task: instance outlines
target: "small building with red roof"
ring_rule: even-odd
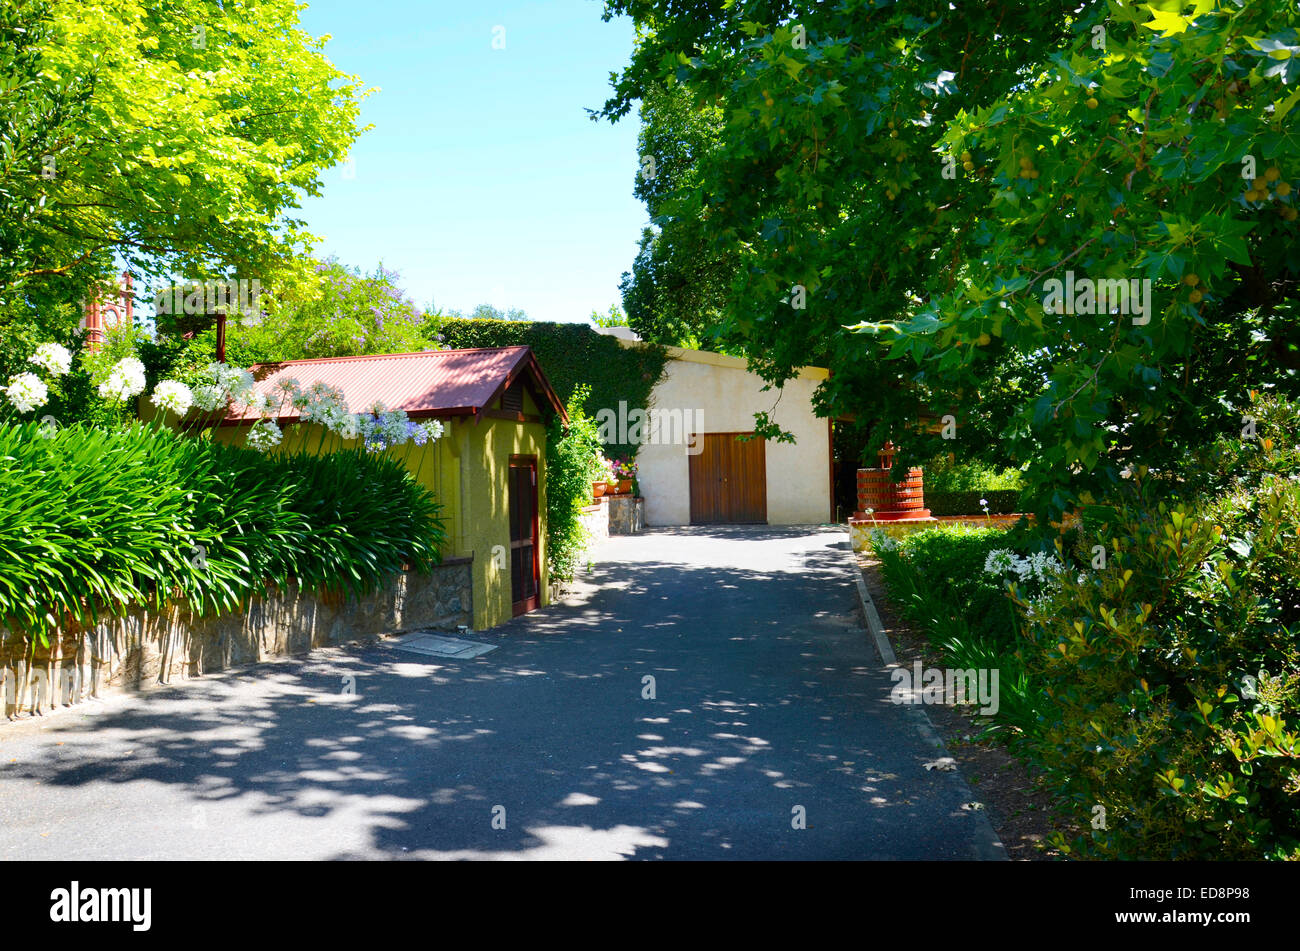
[[[410,442],[383,451],[402,461],[439,500],[449,540],[446,556],[472,559],[472,616],[474,629],[484,629],[550,602],[546,550],[546,443],[548,423],[557,417],[567,421],[564,408],[530,348],[523,346],[452,350],[298,360],[252,366],[255,392],[273,407],[237,406],[214,428],[214,438],[236,443],[261,420],[270,419],[283,431],[283,450],[326,450],[357,447],[360,440],[346,441],[317,421],[307,420],[285,395],[292,380],[303,393],[314,387],[341,392],[348,412],[363,415],[381,406],[386,412],[401,410],[413,424],[437,419],[444,432],[420,446]]]

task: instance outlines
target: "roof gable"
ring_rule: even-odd
[[[514,347],[429,351],[416,353],[324,358],[260,364],[250,368],[255,380],[255,392],[278,398],[275,386],[287,379],[295,379],[304,389],[318,382],[341,389],[351,413],[365,413],[378,401],[389,410],[403,410],[413,419],[465,415],[480,416],[512,382],[523,378],[547,416],[558,415],[567,421],[566,413],[529,346]],[[256,421],[258,417],[244,408],[227,416],[221,425],[239,425]],[[286,404],[277,419],[282,422],[297,421],[298,411]]]

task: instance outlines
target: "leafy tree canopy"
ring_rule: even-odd
[[[616,304],[612,304],[607,313],[603,315],[593,308],[590,318],[594,326],[601,328],[624,327],[629,326],[628,318]]]
[[[186,0],[9,0],[0,13],[0,307],[13,306],[34,284],[60,274],[75,278],[80,288],[127,265],[142,288],[147,275],[259,279],[269,287],[281,283],[281,273],[302,270],[301,250],[312,239],[293,214],[302,196],[320,194],[321,172],[343,159],[357,135],[361,83],[336,69],[321,53],[326,38],[313,38],[300,28],[295,0],[245,0],[239,3]]]
[[[481,303],[467,314],[451,309],[444,312],[439,311],[440,315],[450,320],[490,320],[527,321],[531,320],[527,313],[521,309],[512,307],[507,310],[499,309],[487,303]]]
[[[424,315],[399,287],[399,275],[379,265],[369,275],[331,258],[315,266],[313,279],[296,284],[269,301],[266,314],[257,324],[231,318],[227,326],[229,360],[240,365],[270,361],[419,351],[438,347],[423,331]]]
[[[821,394],[822,412],[850,412],[873,423],[874,443],[893,437],[917,460],[940,450],[1025,463],[1043,515],[1061,511],[1082,493],[1113,485],[1127,465],[1173,466],[1204,433],[1239,428],[1249,388],[1296,390],[1298,369],[1296,187],[1300,185],[1300,142],[1295,123],[1300,92],[1300,10],[1260,0],[963,3],[958,10],[932,0],[845,0],[839,3],[606,0],[606,17],[627,13],[638,22],[639,42],[601,115],[616,120],[660,87],[679,86],[698,108],[724,110],[717,145],[699,157],[694,176],[659,199],[673,221],[697,222],[712,252],[739,262],[722,302],[721,331],[751,340],[751,365],[775,384],[803,363],[822,362],[834,372]],[[1080,296],[1058,310],[1051,281],[1137,281],[1136,300],[1100,304]],[[929,411],[930,434],[916,433],[918,409]],[[942,418],[954,421],[956,441],[943,441]]]
[[[647,87],[640,107],[641,129],[638,142],[640,158],[634,194],[645,202],[652,224],[643,232],[633,269],[622,276],[621,289],[630,325],[642,338],[663,344],[720,349],[722,341],[714,339],[728,288],[736,267],[735,254],[713,250],[708,226],[698,217],[673,215],[672,197],[699,184],[702,162],[718,148],[724,113],[717,105],[697,109],[688,90],[680,84]]]

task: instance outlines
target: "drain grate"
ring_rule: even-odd
[[[397,649],[421,654],[459,659],[467,659],[479,656],[496,649],[496,645],[425,633],[418,632],[395,639],[393,644]]]

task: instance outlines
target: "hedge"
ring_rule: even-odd
[[[1013,514],[1020,511],[1020,490],[982,490],[938,491],[932,492],[927,489],[924,493],[925,505],[933,516],[979,515],[985,514],[980,502],[981,498],[988,502],[989,510],[988,514]]]
[[[621,400],[630,408],[648,408],[651,392],[661,377],[668,358],[663,347],[649,344],[626,348],[614,337],[598,333],[586,324],[574,323],[435,318],[427,333],[441,335],[445,346],[458,349],[499,347],[525,345],[531,347],[562,403],[568,403],[579,385],[589,384],[590,395],[586,402],[586,412],[594,417],[601,408],[618,409]],[[614,456],[634,456],[638,447],[630,444],[606,443],[607,454]]]

